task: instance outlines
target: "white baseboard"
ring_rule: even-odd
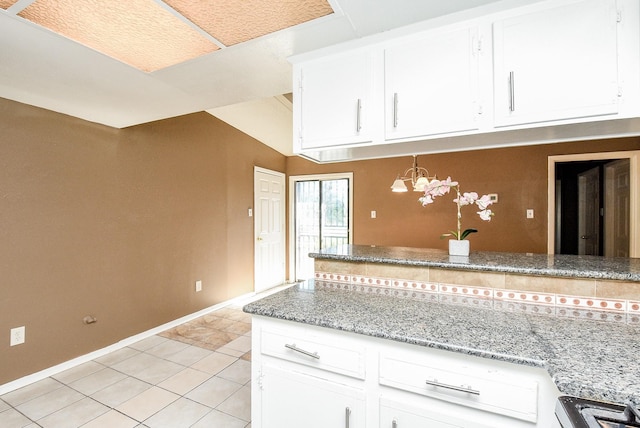
[[[95,359],[144,339],[192,320],[227,306],[234,304],[243,304],[252,300],[257,295],[254,291],[188,315],[146,331],[124,339],[116,343],[103,348],[51,367],[23,377],[7,383],[0,386],[0,395],[2,395],[64,371],[84,363]]]

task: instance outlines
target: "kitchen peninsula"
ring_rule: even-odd
[[[245,311],[254,315],[254,358],[255,412],[276,406],[273,392],[278,384],[291,389],[289,407],[308,413],[314,411],[303,404],[307,393],[318,394],[325,390],[354,426],[365,426],[365,421],[380,421],[380,426],[455,426],[494,427],[557,427],[553,408],[557,396],[563,394],[611,402],[640,404],[640,388],[637,381],[640,349],[637,288],[640,284],[640,264],[638,259],[608,259],[587,257],[489,253],[472,253],[467,260],[452,259],[442,250],[350,246],[311,254],[315,258],[316,278],[245,306]],[[267,410],[259,427],[271,427]],[[320,414],[330,415],[329,405]],[[254,413],[254,422],[262,417]]]

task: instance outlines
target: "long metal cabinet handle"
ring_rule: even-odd
[[[392,422],[392,428],[397,428],[398,424],[397,426],[397,421],[394,419]]]
[[[396,128],[398,124],[398,94],[396,93],[394,93],[393,104],[394,102],[393,109],[393,127]]]
[[[345,428],[349,428],[350,424],[350,420],[351,410],[349,407],[346,407],[345,410]]]
[[[312,352],[301,349],[296,346],[296,344],[285,344],[285,347],[294,351],[305,355],[316,359],[320,359],[320,357],[317,352],[312,353]]]
[[[480,395],[480,391],[472,389],[471,387],[462,385],[463,386],[458,386],[440,383],[435,379],[432,381],[426,379],[426,384],[429,385],[457,391],[464,392],[475,395]]]
[[[515,88],[514,71],[509,72],[509,110],[512,112],[516,111],[515,110]]]
[[[360,97],[357,101],[357,114],[356,127],[356,131],[359,132],[361,131],[361,113],[362,103]]]

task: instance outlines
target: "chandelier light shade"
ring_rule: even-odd
[[[417,155],[413,155],[413,166],[407,169],[402,176],[398,175],[391,187],[393,192],[407,192],[408,188],[404,181],[410,181],[412,185],[413,191],[420,192],[424,192],[426,187],[430,181],[436,178],[435,176],[430,177],[427,168],[419,167],[417,163]]]

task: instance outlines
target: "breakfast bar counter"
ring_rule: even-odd
[[[445,250],[404,247],[383,247],[360,245],[344,245],[309,254],[316,260],[326,260],[361,263],[361,262],[404,266],[442,268],[469,271],[503,273],[569,278],[581,278],[640,282],[640,258],[609,258],[593,256],[555,255],[528,253],[472,252],[468,257],[450,256]]]

